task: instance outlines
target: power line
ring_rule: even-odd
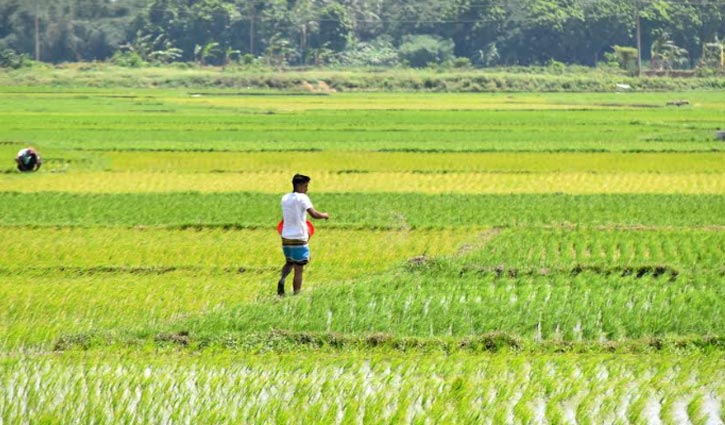
[[[445,18],[439,19],[382,19],[353,19],[356,24],[381,24],[385,25],[406,24],[470,24],[479,23],[481,19],[476,19],[472,18],[468,19],[449,19]],[[705,6],[720,6],[725,7],[725,0],[672,0],[665,3],[672,5]],[[191,7],[185,7],[182,9],[177,9],[172,6],[141,6],[141,11],[154,12],[162,12],[179,11],[186,12],[190,11]],[[478,3],[472,3],[459,8],[459,13],[464,13],[469,12],[473,9],[478,9],[489,8],[490,4]],[[339,19],[327,18],[313,18],[306,21],[309,22],[320,23],[329,22],[339,22]],[[636,6],[641,7],[654,4],[651,0],[634,0],[637,2]],[[244,16],[240,20],[252,21],[256,22],[260,21],[259,17],[255,15],[253,16]],[[397,4],[403,3],[408,6],[415,6],[416,4],[403,1]],[[621,14],[612,14],[610,15],[597,15],[600,16],[609,16],[614,17],[621,16]]]
[[[725,6],[725,0],[665,0],[667,5],[679,5],[702,6]],[[486,8],[490,8],[492,4],[480,3],[472,3],[470,4],[462,5],[457,8],[460,10],[469,10],[472,8],[481,9]],[[141,6],[140,9],[147,11],[165,11],[174,10],[174,6]],[[652,5],[655,3],[651,0],[635,0],[639,6],[645,6]],[[404,1],[395,3],[398,5],[402,4],[406,6],[419,7],[419,3],[408,3]],[[189,10],[194,6],[188,6],[183,9]]]

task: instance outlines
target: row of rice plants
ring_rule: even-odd
[[[660,174],[646,173],[595,174],[589,173],[464,173],[424,174],[413,172],[373,172],[362,174],[356,173],[316,172],[316,193],[330,192],[380,193],[385,192],[436,194],[459,193],[463,194],[558,193],[581,194],[635,193],[718,194],[725,193],[725,174],[697,173]],[[202,192],[253,192],[284,193],[288,189],[291,172],[285,171],[234,173],[190,173],[186,174],[142,171],[130,173],[87,172],[83,173],[51,174],[34,175],[30,185],[27,177],[10,174],[0,175],[0,191],[108,193],[157,193],[195,191]]]
[[[512,227],[521,226],[665,226],[688,227],[725,225],[725,197],[720,195],[639,194],[582,195],[540,194],[473,195],[459,194],[430,195],[413,193],[312,193],[315,206],[330,212],[333,219],[318,226],[354,229],[468,228],[472,230],[494,226]],[[0,192],[0,225],[79,226],[191,226],[254,227],[273,228],[279,219],[279,194],[266,194],[250,192],[228,193],[154,193],[86,194],[50,192]]]
[[[125,331],[150,326],[157,330],[161,321],[245,302],[271,298],[284,260],[274,228],[255,230],[232,230],[212,229],[190,230],[91,228],[34,228],[0,227],[0,236],[6,242],[0,264],[0,298],[6,302],[0,316],[4,325],[0,330],[0,346],[51,346],[65,335]],[[313,241],[313,261],[306,269],[306,290],[342,279],[348,280],[380,273],[412,257],[426,255],[451,255],[469,235],[467,230],[418,231],[353,231],[332,229],[318,232]],[[384,250],[370,249],[385,246]]]
[[[80,269],[57,272],[49,271],[14,272],[0,275],[0,296],[3,307],[0,311],[0,351],[44,351],[69,347],[84,348],[95,345],[105,345],[121,340],[130,343],[129,332],[152,339],[158,329],[167,326],[169,322],[194,315],[206,313],[230,305],[252,302],[259,297],[273,292],[276,272],[241,274],[234,272],[223,272],[175,270],[170,271],[138,270],[126,272]]]
[[[650,122],[660,117],[664,120],[698,124],[715,119],[724,105],[715,92],[690,92],[691,106],[686,108],[664,108],[665,104],[679,93],[641,94],[592,96],[591,94],[544,94],[533,96],[526,94],[429,94],[393,93],[337,94],[333,96],[280,96],[222,92],[192,93],[188,91],[138,90],[87,90],[83,93],[73,90],[9,92],[1,87],[6,101],[0,111],[7,113],[23,111],[34,113],[48,112],[92,116],[91,111],[104,115],[127,111],[136,112],[143,119],[142,109],[156,109],[209,117],[207,122],[234,122],[228,118],[233,114],[250,114],[242,118],[254,123],[278,120],[280,128],[305,126],[305,121],[293,122],[289,117],[295,114],[308,114],[312,117],[341,117],[336,120],[319,119],[324,128],[349,127],[348,122],[368,124],[364,127],[418,124],[420,112],[438,118],[420,123],[427,129],[445,126],[471,120],[474,129],[492,123],[517,128],[492,117],[515,118],[516,123],[539,122],[547,119],[550,123],[562,123],[561,113],[572,113],[576,124],[589,123],[602,125],[606,122],[627,122],[635,115]],[[251,116],[253,112],[264,113],[277,113],[277,117]],[[376,120],[364,122],[360,116],[370,116]],[[318,122],[310,122],[311,126],[319,127]],[[474,120],[470,117],[483,117],[483,120]],[[704,116],[705,120],[691,119]],[[168,116],[162,122],[174,119]]]
[[[309,175],[324,172],[352,173],[359,172],[407,172],[443,174],[453,172],[531,172],[544,173],[563,172],[630,173],[725,173],[725,152],[696,153],[671,152],[667,153],[630,153],[520,152],[454,153],[446,152],[432,153],[410,152],[295,152],[293,164],[289,162],[290,152],[191,152],[185,151],[157,152],[152,155],[135,152],[117,152],[87,153],[88,158],[105,164],[104,169],[116,171],[215,172],[283,172],[291,173],[303,168]],[[74,170],[83,171],[83,167],[79,166]]]
[[[250,272],[276,270],[283,262],[279,236],[271,225],[269,229],[240,229],[236,230],[210,229],[102,228],[36,228],[0,227],[0,239],[4,240],[3,255],[0,259],[0,269],[8,273],[49,273],[67,271],[108,271],[129,272],[185,270],[202,271],[244,270]],[[433,256],[453,254],[465,240],[471,239],[467,229],[397,231],[371,231],[327,229],[318,231],[312,241],[314,256],[324,259],[318,264],[311,264],[309,271],[325,279],[351,277],[364,273],[374,273],[383,271],[412,257],[424,254]],[[371,249],[384,246],[384,250]]]
[[[82,151],[112,150],[143,151],[309,151],[346,150],[350,151],[473,152],[537,151],[556,152],[582,151],[587,152],[637,152],[641,151],[660,152],[698,152],[721,151],[723,146],[714,141],[714,130],[690,130],[685,133],[674,130],[648,131],[646,138],[641,136],[642,130],[635,135],[602,140],[595,137],[595,133],[579,135],[577,141],[560,140],[562,132],[548,135],[548,140],[541,140],[528,134],[509,133],[504,130],[490,131],[488,135],[476,131],[446,130],[418,133],[411,131],[371,130],[336,130],[321,134],[320,130],[260,130],[255,132],[244,130],[216,130],[198,131],[193,129],[180,131],[162,129],[114,130],[103,131],[87,129],[62,131],[38,128],[33,130],[21,129],[3,130],[3,140],[34,145],[42,150],[49,148]]]
[[[126,111],[122,108],[113,112],[95,114],[91,112],[69,113],[64,110],[36,112],[39,105],[34,110],[10,112],[0,122],[7,123],[7,131],[13,132],[23,130],[25,125],[38,123],[43,115],[48,119],[35,129],[29,128],[25,131],[58,129],[62,131],[90,135],[91,130],[103,133],[124,130],[134,133],[144,129],[174,133],[197,131],[203,134],[212,131],[243,131],[265,135],[271,127],[276,131],[292,135],[296,132],[320,131],[323,136],[334,135],[338,132],[399,132],[421,135],[431,132],[438,133],[453,131],[461,133],[477,133],[485,140],[491,141],[496,134],[504,137],[503,142],[514,140],[533,140],[527,133],[536,130],[543,144],[556,141],[555,134],[560,133],[561,141],[576,142],[579,136],[593,135],[593,140],[601,142],[612,141],[635,134],[634,128],[656,134],[687,133],[688,137],[678,134],[676,140],[707,142],[707,139],[690,140],[691,136],[713,128],[718,123],[719,115],[717,110],[695,109],[674,113],[661,110],[637,111],[627,110],[632,115],[626,116],[621,110],[511,111],[428,111],[423,110],[395,111],[391,110],[331,111],[316,110],[294,113],[263,111],[248,111],[233,109],[210,112],[175,110]],[[583,127],[580,132],[561,132],[573,127]],[[453,138],[440,139],[444,146]],[[239,102],[243,104],[247,100],[240,97]],[[601,134],[606,127],[612,131]],[[512,138],[511,132],[519,137]]]
[[[156,99],[154,92],[145,92],[142,98],[125,98],[102,93],[98,96],[83,94],[89,99],[71,99],[72,105],[67,105],[56,96],[14,95],[13,110],[0,115],[0,126],[3,130],[3,140],[36,143],[41,148],[84,149],[265,150],[275,149],[372,150],[402,149],[467,151],[474,150],[604,150],[608,151],[639,150],[717,150],[721,148],[711,135],[721,121],[718,109],[700,106],[683,111],[658,108],[633,110],[626,105],[604,109],[584,110],[580,103],[575,110],[559,111],[462,110],[426,111],[423,106],[416,110],[307,110],[295,113],[277,112],[255,106],[254,100],[244,96],[212,100],[185,97],[173,102],[162,96]],[[336,97],[317,98],[317,105],[335,105]],[[285,105],[308,102],[304,96],[299,98],[284,97]],[[552,104],[544,108],[561,109],[561,105]],[[370,106],[358,97],[363,109]],[[220,102],[212,112],[208,108]],[[396,103],[394,95],[388,101]],[[486,105],[485,97],[479,103]]]
[[[473,152],[463,153],[441,152],[334,152],[324,151],[294,152],[295,163],[288,163],[290,153],[282,151],[268,152],[196,152],[192,151],[140,152],[109,151],[103,152],[70,151],[51,148],[43,151],[44,167],[55,173],[99,171],[132,171],[189,173],[193,172],[232,173],[282,172],[293,173],[300,168],[313,175],[320,172],[346,174],[378,172],[406,172],[440,175],[459,172],[504,173],[631,173],[698,174],[709,173],[720,174],[725,172],[723,154],[719,152],[699,153],[675,152],[657,153],[567,152]],[[0,154],[10,157],[26,144],[22,142],[8,142],[0,145]],[[4,165],[6,171],[12,170],[12,162]]]
[[[567,271],[577,267],[593,267],[617,273],[617,268],[635,268],[644,266],[673,268],[669,272],[695,270],[721,270],[725,256],[725,232],[713,230],[642,230],[550,229],[517,228],[504,230],[494,240],[481,249],[471,253],[465,261],[475,269],[492,271],[494,267],[533,272],[550,268]]]
[[[176,103],[184,105],[199,105],[200,110],[209,111],[209,106],[223,107],[228,106],[238,107],[240,103],[250,109],[291,111],[328,109],[337,110],[388,110],[465,110],[508,109],[515,110],[562,109],[596,109],[662,107],[678,93],[669,91],[620,93],[599,92],[581,93],[442,93],[396,92],[336,93],[332,96],[309,95],[256,90],[213,89],[195,90],[186,88],[180,89],[156,87],[152,89],[142,88],[76,86],[72,88],[20,86],[0,86],[0,92],[9,101],[0,106],[2,112],[9,112],[29,108],[41,102],[46,102],[57,106],[58,110],[70,112],[85,112],[107,106],[102,112],[113,112],[119,104],[134,104],[150,101]],[[688,98],[700,108],[720,110],[725,105],[720,92],[709,90],[693,90],[688,92]],[[682,113],[679,109],[673,108],[667,112],[672,115]]]
[[[333,96],[276,95],[272,92],[262,97],[255,93],[224,92],[210,90],[203,94],[180,90],[141,89],[137,90],[73,89],[11,91],[6,87],[0,87],[5,102],[0,107],[0,112],[7,114],[23,112],[38,114],[42,113],[92,116],[92,112],[97,112],[102,122],[107,115],[122,112],[135,112],[143,119],[141,112],[164,111],[209,117],[212,122],[231,122],[228,117],[233,114],[276,113],[281,117],[249,117],[252,122],[278,119],[282,128],[288,122],[284,116],[309,113],[312,117],[333,115],[343,117],[338,120],[323,120],[325,129],[345,125],[346,120],[357,122],[363,113],[381,120],[367,122],[367,127],[376,126],[405,125],[416,119],[416,114],[421,111],[439,119],[422,123],[426,128],[439,127],[480,115],[485,120],[473,121],[474,127],[501,122],[490,117],[529,117],[556,123],[561,121],[561,113],[572,113],[578,123],[585,121],[601,125],[605,122],[628,122],[634,114],[649,121],[655,117],[663,117],[665,121],[691,122],[697,124],[703,121],[690,118],[699,116],[714,119],[722,109],[723,103],[715,91],[688,92],[692,104],[686,108],[665,108],[665,104],[679,93],[666,92],[655,94],[633,93],[625,96],[581,94],[542,94],[533,96],[525,93],[511,94],[445,94],[393,93],[337,94]],[[303,126],[305,122],[297,122],[295,126]],[[596,120],[600,116],[606,120]],[[173,118],[167,117],[162,122]]]
[[[344,356],[323,356],[298,353],[288,356],[148,356],[133,354],[117,356],[34,356],[8,361],[0,372],[0,421],[7,423],[34,423],[46,421],[68,423],[312,423],[579,423],[588,424],[611,423],[719,423],[725,392],[722,357],[651,355],[627,356],[586,355],[532,356],[405,356],[350,353]]]
[[[338,152],[322,151],[295,152],[293,162],[289,162],[290,152],[252,152],[136,151],[132,152],[116,151],[90,153],[77,150],[68,151],[50,148],[43,151],[44,168],[56,173],[99,171],[144,171],[186,173],[194,172],[233,173],[281,172],[294,173],[301,169],[312,175],[322,172],[327,173],[411,172],[418,173],[444,174],[453,172],[512,173],[584,173],[694,173],[725,173],[724,158],[722,152],[695,153],[689,152],[635,153],[592,152],[468,152],[464,153],[442,152]],[[0,154],[10,157],[26,144],[20,142],[8,142],[0,145]],[[6,163],[4,170],[9,172],[12,168],[12,163]]]
[[[552,268],[552,272],[570,271],[577,267],[591,267],[616,273],[618,268],[645,266],[670,267],[678,271],[701,270],[719,271],[725,256],[725,234],[714,230],[622,230],[517,228],[498,231],[481,231],[478,235],[470,233],[470,229],[427,230],[346,230],[331,228],[318,233],[313,242],[315,253],[325,260],[314,269],[336,278],[367,271],[381,271],[418,255],[433,257],[459,252],[465,256],[462,261],[473,271],[494,273],[499,268],[513,272],[534,273]],[[173,270],[221,270],[226,269],[267,270],[278,265],[280,259],[278,235],[273,229],[236,229],[90,228],[0,227],[0,236],[6,241],[0,267],[7,272],[27,273],[33,270],[49,272],[55,270]],[[385,245],[385,250],[370,249]]]
[[[584,272],[574,276],[567,274],[510,277],[462,272],[457,262],[420,266],[420,272],[402,270],[375,277],[362,278],[350,283],[316,288],[305,296],[280,303],[260,303],[221,310],[172,325],[170,331],[189,331],[194,337],[219,343],[226,335],[242,336],[250,332],[264,332],[273,329],[351,334],[382,333],[394,336],[459,337],[501,332],[530,341],[584,341],[603,342],[634,338],[703,335],[718,335],[725,323],[720,301],[725,294],[719,273],[680,277],[672,281],[650,276],[623,276]]]
[[[283,260],[276,231],[271,228],[254,230],[250,229],[233,230],[211,229],[188,230],[85,228],[0,228],[0,233],[12,236],[21,233],[26,237],[8,243],[6,255],[0,264],[6,273],[38,274],[57,273],[164,273],[176,270],[205,273],[222,272],[247,273],[276,272]],[[319,264],[312,264],[308,270],[313,276],[327,280],[333,278],[353,277],[359,274],[382,271],[411,257],[422,254],[437,255],[453,252],[468,235],[465,230],[419,231],[351,231],[330,229],[318,233],[313,244],[315,256],[325,259]],[[384,252],[371,251],[370,246],[384,245],[389,248]]]
[[[587,110],[659,108],[672,99],[674,92],[627,93],[556,93],[454,93],[368,92],[363,95],[352,93],[336,93],[333,97],[276,95],[269,93],[264,96],[246,96],[238,91],[226,90],[207,90],[189,95],[188,91],[152,90],[121,90],[119,91],[153,96],[154,99],[162,98],[166,102],[187,105],[205,105],[234,108],[243,107],[266,111],[353,110],[390,110],[394,111],[407,110],[460,111],[481,110],[560,110],[564,109]],[[688,92],[688,97],[699,109],[721,110],[725,104],[717,91],[695,91]],[[676,108],[660,108],[660,111],[670,116],[682,113]],[[102,90],[89,90],[91,94]]]
[[[319,232],[314,241],[315,258],[322,259],[308,267],[308,288],[315,288],[312,297],[283,311],[262,301],[270,298],[281,260],[277,237],[274,230],[58,228],[28,228],[0,227],[8,242],[1,266],[6,277],[0,290],[10,306],[6,311],[7,334],[15,334],[10,345],[21,343],[24,329],[41,329],[44,323],[56,324],[43,343],[51,343],[64,331],[69,334],[90,331],[104,332],[121,312],[108,306],[107,280],[123,290],[113,300],[114,305],[127,307],[129,301],[144,299],[144,309],[153,304],[161,317],[169,319],[188,310],[181,298],[152,296],[155,290],[139,283],[152,277],[157,285],[168,285],[181,278],[190,284],[196,276],[200,283],[184,289],[190,297],[209,298],[209,284],[228,297],[215,302],[213,306],[230,308],[239,302],[261,296],[262,306],[242,306],[239,311],[219,311],[237,328],[262,331],[287,328],[286,320],[291,314],[299,319],[299,331],[386,332],[407,335],[409,323],[416,323],[415,335],[471,335],[501,330],[526,337],[575,340],[673,334],[716,333],[723,319],[717,309],[723,244],[721,232],[695,230],[623,231],[516,229],[470,235],[470,229],[434,231],[350,231],[331,229]],[[370,279],[373,275],[409,260],[412,274],[395,272]],[[198,333],[222,335],[230,328],[213,324],[197,328]],[[703,327],[688,328],[690,319],[701,322],[710,313]],[[656,320],[641,330],[635,330],[653,314]],[[189,311],[200,312],[194,299]],[[64,283],[58,286],[47,285],[54,280]],[[102,298],[88,294],[95,289]],[[306,325],[309,315],[317,319]],[[20,232],[25,238],[13,238]]]
[[[151,154],[158,151],[231,152],[328,151],[411,152],[435,153],[442,152],[525,152],[539,151],[548,152],[656,152],[722,152],[722,144],[712,141],[714,132],[705,130],[689,135],[687,140],[660,139],[670,134],[649,136],[643,140],[593,140],[585,136],[572,147],[572,142],[559,141],[553,134],[551,140],[544,144],[518,136],[511,135],[502,143],[496,140],[483,140],[479,132],[447,131],[423,133],[414,133],[394,131],[334,131],[322,138],[318,130],[286,132],[270,130],[263,133],[257,132],[211,130],[206,132],[191,130],[176,133],[163,130],[150,129],[133,131],[116,130],[101,134],[89,130],[66,133],[60,138],[55,130],[13,131],[3,131],[3,139],[18,146],[32,145],[43,151],[54,149],[77,152],[120,151],[141,151]],[[138,142],[146,137],[142,144]]]

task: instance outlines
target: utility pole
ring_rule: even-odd
[[[39,17],[38,0],[35,0],[34,26],[35,50],[35,60],[40,62],[40,46],[39,23]]]
[[[642,56],[641,49],[642,45],[641,40],[641,32],[640,13],[640,9],[639,0],[635,0],[635,10],[636,28],[638,63],[638,77],[642,77]]]
[[[249,0],[248,3],[249,25],[249,42],[250,54],[254,56],[254,34],[255,30],[254,26],[255,22],[255,0]]]

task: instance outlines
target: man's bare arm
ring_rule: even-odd
[[[320,212],[314,209],[314,208],[310,208],[306,210],[310,215],[312,217],[316,219],[329,219],[329,215],[328,213]]]

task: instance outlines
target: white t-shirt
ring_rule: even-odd
[[[28,148],[24,148],[20,150],[19,150],[16,157],[23,161],[26,165],[30,158],[30,154],[32,151]]]
[[[309,237],[306,223],[307,219],[307,210],[313,207],[311,201],[307,195],[303,193],[292,192],[283,196],[281,203],[284,223],[281,235],[284,239],[303,240],[307,241]]]

